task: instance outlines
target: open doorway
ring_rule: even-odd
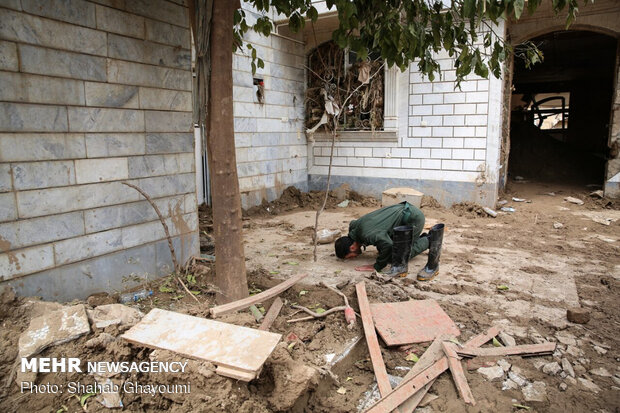
[[[530,180],[571,185],[603,184],[605,177],[605,167],[609,152],[608,145],[610,121],[614,86],[617,40],[610,36],[588,31],[557,31],[532,40],[544,54],[544,62],[528,70],[522,61],[515,60],[513,83],[514,87],[511,98],[510,150],[508,168],[509,177],[513,179],[520,177]]]

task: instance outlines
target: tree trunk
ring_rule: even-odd
[[[214,228],[216,264],[216,284],[220,291],[216,294],[216,301],[220,304],[247,297],[248,293],[242,229],[241,204],[237,171],[234,132],[232,70],[233,24],[233,14],[239,2],[226,0],[214,0],[210,43],[211,55],[211,76],[209,82],[208,125],[207,140],[213,197],[212,203]]]

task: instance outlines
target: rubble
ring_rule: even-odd
[[[97,307],[93,310],[87,310],[88,317],[92,325],[96,328],[102,329],[112,325],[117,325],[122,328],[128,328],[134,325],[140,321],[144,315],[143,313],[136,309],[122,304],[105,304]]]
[[[509,379],[516,383],[518,386],[522,387],[528,384],[528,383],[527,379],[517,372],[513,371],[509,371],[508,374]]]
[[[566,391],[568,387],[568,385],[566,383],[562,382],[559,386],[560,390],[562,391]]]
[[[483,376],[486,380],[491,381],[497,381],[503,379],[504,375],[504,369],[499,366],[492,367],[481,367],[476,371]]]
[[[516,341],[512,336],[507,333],[502,331],[498,336],[498,337],[504,345],[509,346],[514,346],[516,345]]]
[[[562,358],[561,363],[563,371],[571,377],[575,378],[575,372],[569,360],[565,358]]]
[[[601,367],[591,370],[590,369],[590,374],[591,374],[602,377],[612,377],[612,373],[611,375],[605,368]]]
[[[542,402],[546,401],[547,394],[546,389],[546,385],[544,382],[537,381],[528,384],[522,388],[522,392],[525,399],[525,401],[532,402]]]
[[[580,307],[575,307],[567,309],[567,319],[571,322],[581,324],[587,324],[590,319],[590,310]]]
[[[31,320],[28,329],[22,333],[19,339],[19,357],[27,358],[37,354],[48,347],[70,341],[90,332],[90,327],[84,304],[77,305],[63,308],[35,318]]]
[[[504,372],[508,372],[510,370],[511,364],[505,360],[503,359],[501,359],[497,361],[497,365],[501,367],[504,371]]]
[[[592,392],[597,393],[601,391],[600,387],[590,380],[583,378],[579,377],[578,380],[581,385],[588,390]]]
[[[558,363],[554,361],[555,362],[548,363],[544,365],[542,371],[547,374],[552,375],[557,375],[562,369],[560,365]]]

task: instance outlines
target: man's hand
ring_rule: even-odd
[[[368,272],[375,271],[374,265],[370,264],[368,265],[367,265],[356,267],[355,268],[356,271]]]

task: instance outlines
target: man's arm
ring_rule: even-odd
[[[372,245],[375,245],[379,253],[376,261],[374,265],[375,270],[378,271],[382,270],[391,260],[392,252],[392,247],[393,243],[391,238],[389,237],[387,233],[384,232],[380,234],[377,234],[375,238],[372,243]]]

